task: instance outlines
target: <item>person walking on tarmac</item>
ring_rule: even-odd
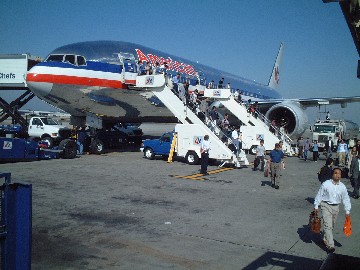
[[[346,214],[346,216],[350,216],[351,205],[350,198],[348,194],[346,186],[340,181],[341,175],[341,169],[336,167],[333,171],[332,179],[325,181],[321,186],[315,198],[314,203],[314,210],[317,214],[319,206],[321,207],[322,216],[323,222],[323,242],[327,249],[327,251],[331,253],[335,251],[334,244],[333,234],[333,230],[339,211],[339,205],[342,201]]]
[[[325,143],[324,152],[326,153],[325,156],[326,154],[326,159],[330,158],[331,156],[332,158],[332,152],[334,145],[332,139],[332,137],[328,137],[327,141]]]
[[[260,140],[260,145],[257,146],[253,170],[256,171],[260,163],[261,163],[261,171],[265,171],[264,170],[265,159],[264,161],[266,150],[264,146],[264,140]]]
[[[269,155],[270,156],[271,180],[271,187],[276,188],[274,189],[279,189],[279,183],[281,174],[280,169],[281,171],[281,166],[284,155],[283,151],[280,148],[280,144],[278,143],[275,144],[275,149],[271,151]]]
[[[200,150],[201,156],[201,168],[200,173],[204,175],[208,175],[207,171],[209,156],[210,144],[209,139],[209,135],[205,135],[203,141],[202,141]]]

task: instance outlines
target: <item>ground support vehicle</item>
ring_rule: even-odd
[[[115,124],[114,126],[108,129],[102,128],[104,129],[89,128],[84,131],[78,131],[78,141],[84,145],[84,151],[89,152],[93,154],[103,154],[106,149],[122,149],[131,146],[140,146],[142,141],[142,137],[143,133],[141,129],[136,126],[120,124]]]
[[[37,142],[25,139],[19,138],[0,138],[0,162],[9,162],[26,161],[46,159],[54,159],[59,158],[62,151],[54,149],[41,148],[41,144]]]
[[[50,149],[53,145],[60,145],[61,141],[65,139],[71,138],[72,130],[62,125],[53,119],[49,117],[43,117],[37,116],[31,118],[29,122],[28,129],[27,129],[29,137],[35,140],[41,140],[47,142]]]
[[[198,164],[201,157],[200,151],[201,143],[205,135],[209,135],[210,147],[209,158],[221,162],[220,167],[227,163],[232,164],[238,167],[249,165],[247,158],[243,150],[241,151],[238,157],[231,151],[230,147],[219,141],[215,134],[211,132],[209,134],[202,126],[195,124],[176,124],[174,132],[164,133],[159,139],[151,140],[145,140],[140,150],[144,153],[144,157],[148,159],[153,159],[157,155],[161,155],[165,157],[169,155],[171,149],[171,145],[173,142],[174,134],[176,134],[177,138],[174,144],[174,154],[178,157],[185,158],[185,161],[189,164]]]
[[[3,161],[17,161],[24,160],[45,159],[60,158],[71,159],[76,157],[77,153],[77,146],[75,140],[68,138],[61,140],[58,146],[49,147],[48,141],[44,140],[34,140],[31,138],[23,137],[22,128],[20,125],[0,125],[0,159]]]
[[[331,137],[333,143],[333,147],[332,151],[336,151],[339,137],[346,141],[357,136],[358,132],[358,126],[354,127],[350,127],[352,123],[342,120],[317,120],[313,127],[313,133],[312,141],[318,141],[319,151],[323,151],[325,146],[325,142]]]

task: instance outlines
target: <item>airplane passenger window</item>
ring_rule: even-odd
[[[77,56],[77,62],[78,66],[81,66],[86,65],[86,62],[84,57],[82,56]]]
[[[46,62],[62,62],[64,57],[64,55],[49,55],[47,59],[46,58]]]
[[[65,62],[67,62],[71,64],[75,65],[75,55],[66,55],[65,58]]]

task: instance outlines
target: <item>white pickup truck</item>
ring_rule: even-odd
[[[30,137],[42,139],[40,140],[47,142],[49,147],[51,147],[55,144],[59,143],[63,140],[71,137],[71,129],[68,128],[60,124],[52,118],[46,117],[32,117],[29,122],[28,130],[28,134]]]

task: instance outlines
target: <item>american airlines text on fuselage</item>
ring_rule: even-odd
[[[166,59],[163,57],[159,57],[155,55],[151,54],[149,54],[145,55],[140,49],[135,49],[136,52],[139,60],[143,63],[143,61],[150,62],[152,66],[155,66],[155,63],[158,62],[160,66],[166,63],[168,67],[167,70],[170,70],[178,72],[187,74],[192,76],[196,75],[196,72],[193,66],[173,60],[169,57]]]

